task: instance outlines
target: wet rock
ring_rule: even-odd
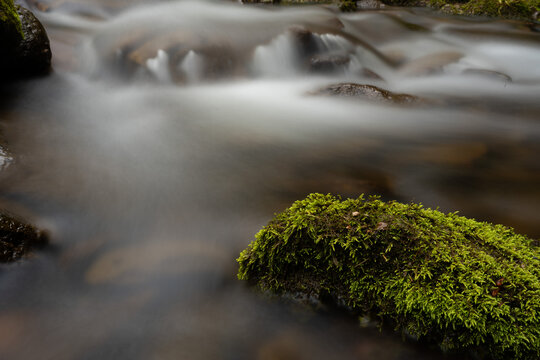
[[[319,46],[316,38],[314,34],[310,31],[302,27],[296,26],[289,29],[289,30],[295,42],[296,48],[300,56],[304,58],[312,56],[319,51]]]
[[[357,1],[357,7],[360,9],[365,10],[383,9],[385,6],[381,1],[377,0],[359,0],[361,1]]]
[[[376,86],[363,84],[349,83],[340,83],[327,86],[310,94],[315,95],[325,95],[345,97],[351,97],[368,100],[398,104],[411,104],[420,102],[422,100],[415,96],[404,94],[394,93]]]
[[[17,43],[21,41],[22,37],[22,31],[20,21],[18,18],[16,10],[12,0],[0,0],[0,38],[3,40],[0,44],[0,48],[2,51],[2,58],[7,51],[16,46]]]
[[[9,79],[48,74],[51,67],[51,51],[48,37],[44,28],[37,18],[28,10],[20,6],[16,6],[16,10],[20,18],[22,36],[17,35],[12,32],[8,41],[3,42],[0,48],[2,55],[0,58],[0,78]],[[7,33],[3,30],[2,35]]]
[[[348,65],[350,61],[350,57],[348,55],[334,54],[321,54],[311,57],[309,64],[309,70],[313,72],[324,73],[328,73],[337,71],[343,68]]]
[[[467,69],[463,71],[463,74],[486,77],[489,78],[501,80],[505,82],[511,82],[513,81],[511,77],[509,75],[496,71],[484,69]]]
[[[402,66],[399,70],[401,74],[409,76],[420,76],[434,74],[442,71],[443,67],[456,62],[464,56],[461,52],[453,51],[444,51],[439,53],[429,54],[410,61]]]
[[[250,52],[242,46],[233,47],[228,39],[220,36],[208,37],[190,30],[173,28],[162,30],[156,30],[142,27],[111,41],[107,38],[97,38],[94,43],[98,50],[105,53],[103,57],[112,67],[117,74],[126,77],[153,73],[155,78],[155,71],[166,73],[167,81],[181,84],[186,83],[191,79],[199,81],[213,80],[232,77],[245,73]],[[155,68],[148,63],[155,63]]]
[[[446,214],[412,203],[384,202],[376,197],[343,200],[332,195],[310,194],[273,218],[255,237],[254,241],[240,254],[238,278],[256,284],[260,289],[291,296],[316,297],[322,302],[329,297],[356,317],[365,316],[392,324],[393,328],[416,339],[438,345],[441,349],[472,350],[489,358],[533,360],[540,357],[539,320],[529,315],[540,311],[540,298],[528,295],[540,290],[540,281],[538,277],[540,252],[531,239],[515,233],[513,229],[459,216],[455,213]],[[434,306],[425,306],[437,298],[445,299]],[[519,335],[509,336],[516,325],[520,327]],[[359,212],[362,216],[352,216],[352,212]],[[504,353],[507,357],[497,356]]]
[[[0,171],[1,171],[8,167],[9,165],[13,160],[12,156],[11,156],[7,150],[0,145]]]
[[[22,221],[4,213],[0,213],[0,262],[11,262],[19,259],[30,251],[32,247],[43,246],[47,241],[47,237],[45,233],[37,229],[33,226],[25,223]]]

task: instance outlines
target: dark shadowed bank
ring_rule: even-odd
[[[508,227],[479,222],[452,213],[446,214],[417,205],[382,201],[375,197],[342,200],[330,195],[312,194],[276,216],[256,235],[256,239],[240,254],[238,278],[257,284],[260,288],[302,300],[329,301],[344,307],[353,313],[393,327],[407,336],[438,345],[445,351],[471,351],[480,358],[537,360],[540,356],[540,250],[538,242],[516,233]]]
[[[379,0],[323,0],[319,1],[315,0],[243,0],[244,3],[264,3],[286,5],[319,4],[337,4],[342,11],[355,11],[361,8],[378,8],[386,6],[427,7],[438,9],[445,13],[459,15],[496,17],[503,18],[533,21],[538,21],[540,10],[540,0]]]

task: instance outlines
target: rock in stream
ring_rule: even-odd
[[[21,220],[0,211],[0,262],[10,262],[18,260],[30,251],[33,247],[44,246],[47,242],[47,236],[43,231],[39,230],[33,226],[26,223]]]
[[[2,54],[0,58],[0,79],[11,79],[32,76],[44,75],[50,72],[51,66],[51,53],[49,40],[46,32],[43,26],[32,12],[20,6],[15,7],[21,22],[21,33],[5,31],[6,23],[0,21],[0,26],[3,30],[0,34],[9,34],[9,38],[3,38],[0,46],[0,50]]]

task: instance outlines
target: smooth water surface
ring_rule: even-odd
[[[51,233],[51,246],[26,260],[0,267],[0,359],[440,359],[442,354],[360,325],[339,314],[317,311],[264,296],[236,280],[236,258],[273,214],[313,191],[355,197],[362,193],[379,194],[384,198],[418,202],[485,221],[503,223],[533,237],[540,237],[540,35],[538,29],[519,22],[448,18],[421,11],[394,9],[341,14],[331,7],[256,7],[225,1],[28,1],[44,24],[52,42],[54,72],[50,77],[14,84],[1,90],[0,125],[2,140],[11,155],[0,161],[0,207],[24,215]],[[314,96],[317,89],[343,82],[375,85],[394,92],[419,96],[418,104],[396,105],[365,99]]]

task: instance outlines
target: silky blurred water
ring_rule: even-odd
[[[258,7],[223,1],[134,2],[89,0],[27,2],[44,24],[51,38],[54,72],[49,77],[3,86],[0,107],[1,141],[9,153],[0,152],[0,207],[25,216],[51,234],[51,246],[20,262],[0,266],[0,359],[442,359],[441,352],[367,327],[339,313],[310,309],[258,293],[237,280],[235,258],[272,215],[311,192],[333,193],[352,198],[364,192],[406,202],[413,201],[489,222],[502,223],[532,237],[539,238],[540,185],[540,36],[535,28],[519,22],[450,18],[419,10],[393,9],[342,14],[332,7]],[[364,99],[338,98],[313,95],[319,88],[343,82],[373,85],[422,98],[418,104],[396,105]],[[347,59],[325,72],[313,68],[314,59],[333,58]]]

